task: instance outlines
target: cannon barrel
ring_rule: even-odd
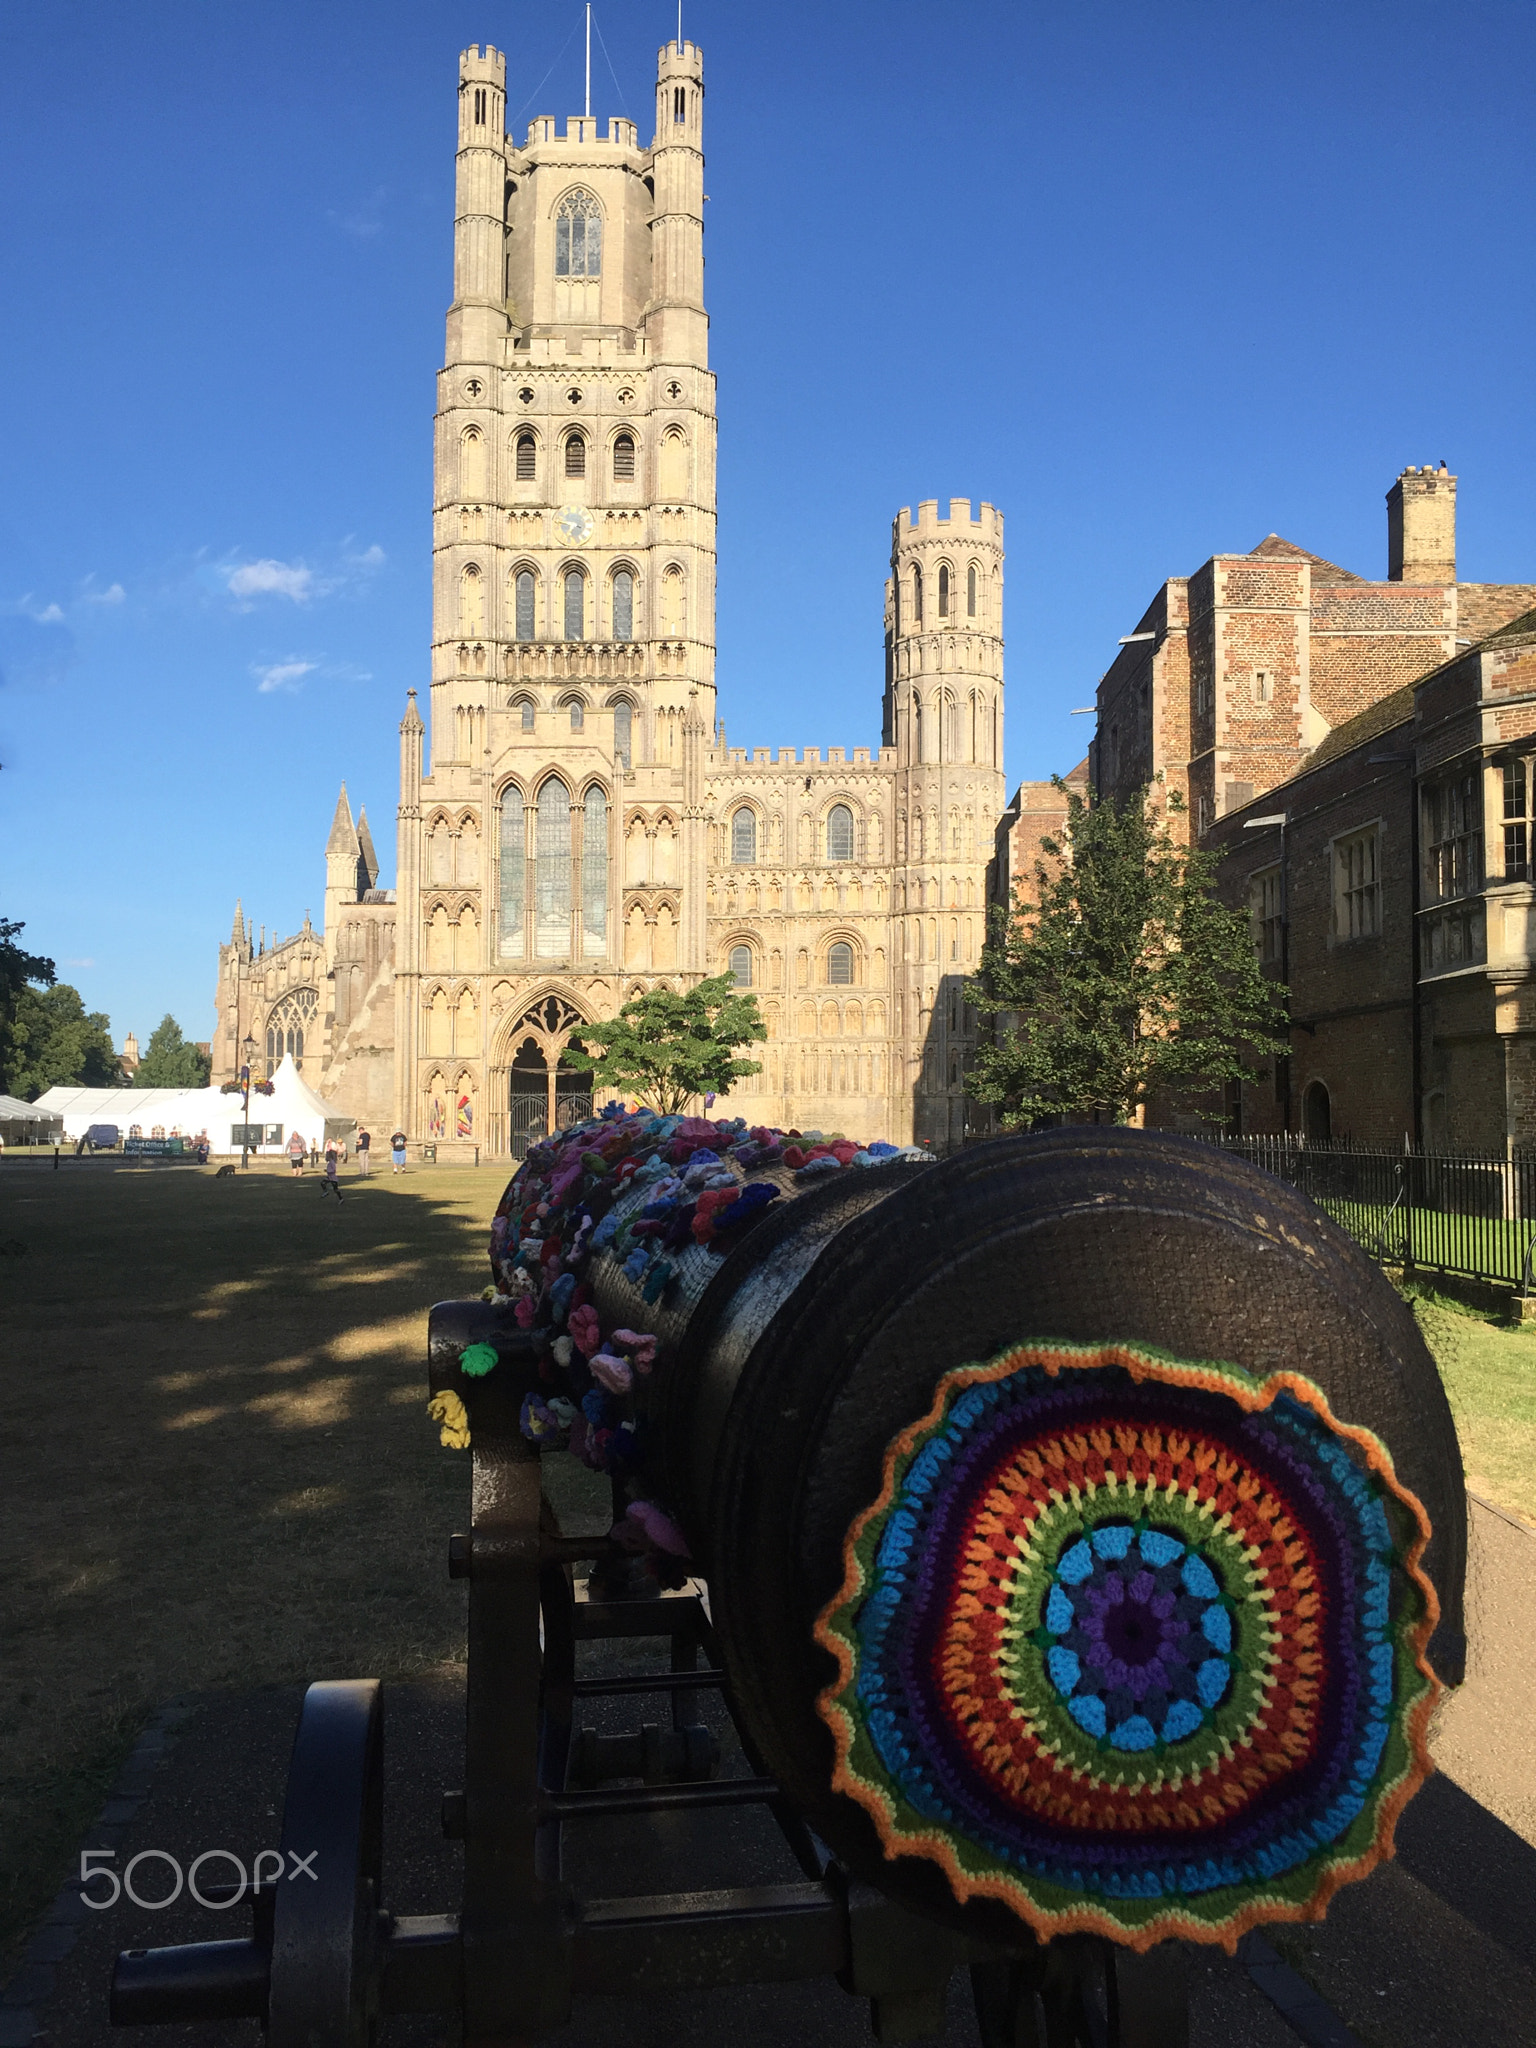
[[[851,1871],[978,1940],[1086,1928],[1138,1946],[1169,1932],[1223,1941],[1258,1918],[1313,1916],[1336,1884],[1388,1853],[1396,1813],[1424,1774],[1431,1657],[1446,1680],[1462,1676],[1466,1508],[1455,1432],[1439,1378],[1408,1309],[1369,1259],[1306,1198],[1214,1146],[1177,1137],[1098,1127],[987,1141],[943,1163],[898,1161],[801,1179],[777,1160],[754,1174],[780,1192],[730,1250],[684,1243],[661,1290],[629,1232],[651,1190],[588,1201],[589,1179],[524,1226],[538,1251],[585,1213],[609,1219],[575,1266],[604,1333],[654,1334],[657,1358],[626,1401],[642,1451],[623,1481],[674,1518],[709,1589],[734,1699],[765,1769]],[[558,1182],[570,1148],[554,1144],[512,1184],[495,1268],[505,1284],[528,1198]],[[547,1274],[536,1269],[532,1325],[509,1345],[533,1358],[565,1321]],[[1147,1446],[1184,1445],[1179,1471],[1148,1475]],[[1098,1476],[1061,1476],[1076,1444]]]

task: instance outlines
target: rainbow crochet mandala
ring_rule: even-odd
[[[1339,1423],[1320,1390],[1296,1372],[1257,1379],[1230,1365],[1189,1364],[1130,1345],[1023,1344],[989,1363],[947,1373],[928,1414],[889,1445],[880,1495],[849,1529],[844,1583],[815,1630],[840,1669],[818,1704],[837,1745],[836,1787],[869,1810],[888,1856],[928,1857],[944,1870],[957,1897],[997,1897],[1043,1936],[1088,1930],[1140,1949],[1168,1936],[1231,1944],[1258,1921],[1320,1917],[1333,1891],[1389,1854],[1396,1816],[1430,1768],[1424,1738],[1437,1687],[1425,1658],[1437,1601],[1419,1562],[1430,1531],[1421,1505],[1395,1478],[1388,1452],[1370,1432]]]

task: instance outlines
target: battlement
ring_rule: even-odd
[[[969,537],[1001,545],[1004,518],[990,503],[982,500],[976,518],[971,517],[971,501],[967,498],[951,498],[947,514],[939,514],[939,500],[919,501],[915,520],[909,507],[903,507],[892,525],[893,547],[898,548],[909,541],[951,537],[963,532]]]
[[[531,149],[558,143],[582,147],[612,147],[635,152],[638,148],[638,131],[634,121],[619,117],[610,117],[606,136],[600,133],[601,122],[598,117],[566,116],[563,134],[559,132],[557,118],[550,116],[536,117],[529,124],[524,148]]]
[[[506,72],[506,55],[491,44],[487,44],[483,51],[477,46],[472,46],[460,53],[460,83],[477,82],[488,82],[504,88]]]
[[[679,45],[674,39],[662,46],[658,53],[658,80],[685,77],[697,78],[702,69],[702,50],[688,40]]]

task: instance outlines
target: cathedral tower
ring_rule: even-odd
[[[554,1067],[572,1023],[612,1014],[631,985],[625,967],[688,975],[705,972],[703,750],[715,718],[715,397],[703,296],[703,73],[699,49],[684,41],[659,52],[656,138],[644,149],[630,120],[537,116],[521,142],[505,133],[506,58],[492,47],[466,50],[459,61],[454,278],[435,437],[433,645],[427,742],[419,788],[400,811],[399,879],[417,928],[397,964],[396,1117],[413,1136],[464,1136],[507,1149],[507,1088],[528,1098],[514,1116],[548,1123],[572,1079]],[[617,847],[635,819],[648,855],[626,898]],[[639,963],[622,936],[636,905],[648,937]]]
[[[1004,808],[1002,587],[1003,519],[989,503],[973,519],[968,499],[952,499],[944,516],[934,500],[920,502],[915,521],[905,508],[892,525],[891,579],[887,582],[884,738],[896,755],[894,982],[898,1033],[907,1039],[913,1061],[913,1131],[917,1140],[954,1141],[964,1135],[964,1076],[974,1050],[974,1023],[961,996],[963,981],[975,971],[985,932],[985,869],[995,820]]]

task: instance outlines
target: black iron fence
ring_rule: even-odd
[[[1368,1149],[1345,1142],[1313,1144],[1291,1137],[1254,1137],[1221,1139],[1220,1143],[1309,1196],[1376,1259],[1432,1278],[1437,1272],[1508,1284],[1530,1291],[1536,1242],[1536,1155],[1421,1154]]]

